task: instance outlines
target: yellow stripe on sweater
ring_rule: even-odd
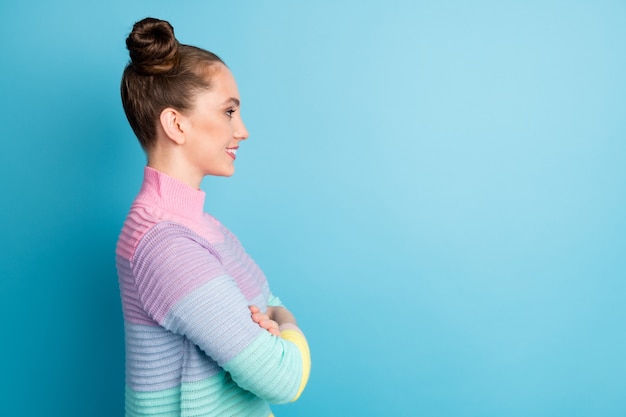
[[[302,357],[302,377],[300,387],[296,395],[292,401],[293,402],[297,400],[303,391],[308,381],[310,373],[311,363],[310,352],[308,344],[303,334],[296,330],[286,329],[281,331],[281,336],[282,338],[295,344],[298,348]]]

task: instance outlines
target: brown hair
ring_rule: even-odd
[[[153,18],[146,18],[134,24],[132,31],[126,40],[127,49],[129,50],[130,60],[124,70],[121,83],[121,97],[125,113],[130,124],[142,147],[146,150],[155,144],[157,122],[163,109],[171,107],[181,111],[189,110],[196,92],[211,88],[210,80],[215,64],[225,64],[218,56],[208,51],[193,46],[180,44],[175,37],[173,28],[169,22]]]

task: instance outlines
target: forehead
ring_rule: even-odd
[[[230,70],[225,66],[220,64],[212,73],[210,76],[210,89],[199,94],[207,99],[213,99],[219,101],[234,99],[239,100],[239,94],[236,82]]]

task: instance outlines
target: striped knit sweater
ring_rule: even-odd
[[[272,416],[268,403],[284,403],[296,400],[306,385],[310,368],[310,357],[306,339],[295,325],[281,327],[281,337],[274,336],[253,322],[248,306],[256,305],[263,311],[269,306],[280,306],[280,300],[272,295],[264,274],[247,254],[235,236],[214,218],[203,212],[205,193],[146,166],[142,187],[131,208],[118,241],[116,256],[125,327],[126,361],[126,416]]]

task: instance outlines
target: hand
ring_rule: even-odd
[[[276,336],[280,336],[279,326],[277,322],[273,320],[266,314],[262,313],[258,307],[252,304],[249,308],[252,314],[251,313],[252,320],[256,323],[262,328],[267,330],[271,334]]]
[[[284,307],[280,306],[268,306],[266,313],[269,318],[274,321],[280,326],[287,324],[292,324],[297,326],[296,320],[293,314],[288,310]]]

